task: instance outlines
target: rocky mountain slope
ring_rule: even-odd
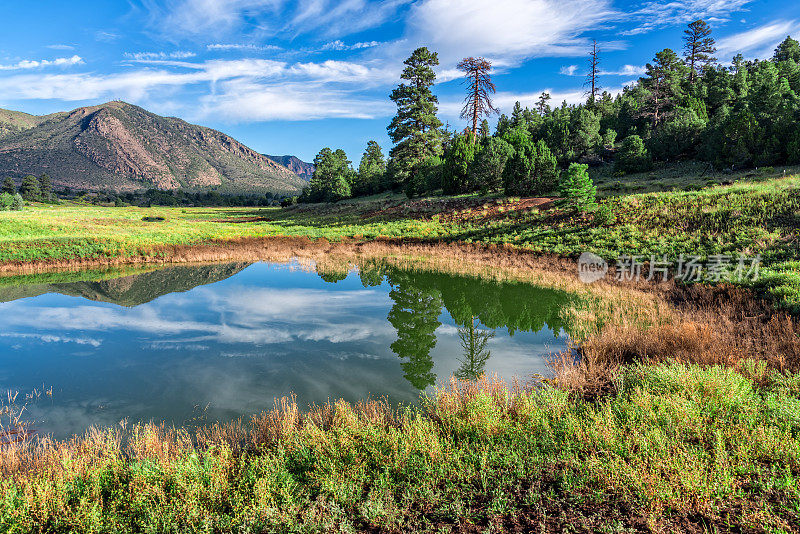
[[[315,168],[314,164],[305,162],[294,156],[290,155],[278,156],[266,155],[266,157],[284,166],[305,180],[310,181],[313,175]]]
[[[190,124],[180,119],[162,117],[124,102],[112,102],[40,117],[0,109],[0,176],[12,176],[18,181],[26,174],[48,174],[56,188],[66,187],[90,191],[132,191],[150,188],[196,191],[212,188],[222,193],[296,193],[305,185],[304,181],[287,168],[258,153],[219,131]]]

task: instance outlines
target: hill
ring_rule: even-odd
[[[40,117],[12,111],[0,110],[0,176],[9,175],[19,181],[26,174],[49,174],[54,186],[91,191],[133,191],[151,188],[196,191],[212,188],[222,193],[295,193],[305,185],[304,181],[287,168],[258,153],[219,131],[190,124],[180,119],[162,117],[125,102],[112,102]]]
[[[94,301],[111,303],[126,307],[133,307],[150,302],[166,294],[188,291],[196,287],[224,280],[236,274],[250,265],[249,262],[190,266],[174,266],[121,277],[106,279],[48,283],[27,283],[14,279],[12,284],[0,284],[0,303],[52,293],[85,298]]]
[[[293,172],[305,180],[310,181],[313,175],[315,168],[314,164],[305,162],[294,156],[290,155],[278,156],[266,155],[267,158],[286,167]]]

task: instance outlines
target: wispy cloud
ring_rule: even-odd
[[[349,45],[340,40],[336,40],[325,44],[319,49],[322,51],[338,51],[357,50],[371,48],[378,46],[383,43],[377,41],[359,42]]]
[[[283,0],[229,0],[222,2],[215,0],[140,0],[149,14],[150,26],[156,28],[167,38],[218,39],[234,35],[265,36],[284,35],[289,37],[304,34],[312,34],[319,37],[336,38],[373,28],[385,22],[411,0],[300,0],[294,3]]]
[[[187,59],[196,57],[197,53],[186,51],[175,51],[171,52],[148,52],[126,53],[124,54],[125,58],[137,61],[162,60],[173,59]]]
[[[571,65],[567,66],[562,66],[559,71],[560,74],[568,76],[573,76],[575,75],[578,68],[578,66],[576,65]]]
[[[627,36],[642,34],[660,28],[687,23],[700,18],[713,23],[722,23],[727,22],[733,13],[741,11],[754,0],[674,0],[669,2],[657,1],[647,1],[629,14],[621,18],[627,23],[633,23],[633,27],[619,33],[620,35]]]
[[[284,49],[276,45],[260,45],[252,44],[230,43],[214,43],[206,45],[206,48],[211,51],[230,51],[253,52],[276,51],[280,51]]]
[[[22,60],[14,64],[0,65],[0,70],[28,70],[54,66],[63,67],[76,65],[84,63],[84,59],[79,56],[75,55],[71,57],[58,58],[51,60]]]
[[[385,98],[368,96],[364,91],[391,83],[396,77],[394,70],[383,66],[343,61],[305,62],[290,63],[265,59],[246,58],[234,60],[209,60],[200,62],[168,59],[145,59],[135,60],[150,66],[121,73],[105,74],[81,73],[37,75],[19,74],[5,78],[5,83],[0,84],[0,99],[12,100],[51,99],[74,101],[121,99],[151,105],[160,112],[168,95],[207,83],[208,89],[204,96],[199,96],[200,108],[194,101],[180,109],[170,108],[171,115],[177,113],[194,120],[210,118],[229,121],[280,120],[302,120],[333,117],[368,118],[388,114],[392,108]]]
[[[52,45],[48,45],[45,47],[51,49],[56,50],[74,50],[75,47],[73,45],[63,44],[50,44]]]
[[[643,76],[646,72],[646,67],[642,66],[628,65],[624,65],[617,70],[600,70],[599,75],[617,76]]]
[[[500,64],[536,56],[577,56],[586,54],[587,41],[582,35],[589,29],[596,28],[616,16],[609,0],[495,0],[491,2],[484,0],[463,0],[456,9],[450,0],[423,0],[412,7],[409,19],[408,41],[423,43],[440,52],[446,62],[468,55],[481,55],[493,58]]]
[[[778,20],[717,40],[717,47],[721,58],[729,59],[738,53],[748,53],[759,58],[770,57],[777,46],[787,35],[800,33],[800,22],[793,20]]]

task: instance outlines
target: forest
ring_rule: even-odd
[[[594,190],[586,169],[610,165],[617,176],[647,171],[664,162],[699,160],[720,171],[800,163],[800,43],[788,36],[769,59],[746,59],[740,54],[725,66],[714,57],[716,48],[710,25],[701,19],[689,24],[683,35],[682,54],[668,48],[657,52],[640,79],[615,96],[599,87],[599,66],[602,52],[594,42],[589,53],[586,101],[575,106],[564,102],[551,108],[551,96],[543,92],[532,108],[517,103],[510,115],[500,115],[493,132],[488,121],[497,113],[491,99],[496,89],[491,77],[492,64],[484,58],[466,58],[457,66],[464,74],[466,94],[462,115],[471,125],[462,131],[451,131],[437,116],[438,99],[433,91],[438,55],[426,48],[416,49],[406,61],[401,83],[389,96],[398,109],[387,130],[394,144],[387,160],[377,142],[370,141],[356,169],[343,150],[322,149],[313,161],[317,168],[310,183],[298,200],[302,202],[330,202],[388,191],[405,192],[408,197],[476,193],[515,196],[541,196],[555,194],[576,200],[577,208],[593,204]]]

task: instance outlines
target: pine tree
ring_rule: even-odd
[[[665,112],[674,102],[680,94],[680,83],[683,78],[686,68],[682,63],[675,52],[670,49],[665,49],[656,54],[653,62],[646,65],[646,77],[642,81],[644,86],[649,92],[649,109],[646,114],[652,118],[652,126],[656,127],[661,121]]]
[[[32,175],[28,175],[23,178],[22,183],[20,188],[20,192],[24,200],[33,201],[37,201],[40,199],[41,195],[40,187],[38,179]]]
[[[536,109],[540,115],[545,115],[550,109],[548,103],[551,99],[551,95],[546,92],[542,92],[538,100],[536,105]]]
[[[388,127],[388,135],[395,144],[390,153],[396,185],[402,187],[415,171],[415,167],[428,157],[442,154],[442,122],[436,117],[438,100],[431,90],[436,78],[433,68],[439,64],[438,55],[423,47],[415,50],[404,63],[406,67],[400,77],[409,83],[402,83],[392,91],[390,98],[397,105],[397,113]]]
[[[702,72],[705,67],[716,60],[713,55],[716,51],[715,43],[714,39],[709,35],[712,33],[711,27],[703,20],[696,20],[688,25],[688,29],[684,31],[684,54],[685,60],[689,67],[688,80],[693,85],[698,74]]]
[[[382,189],[385,173],[386,175],[386,161],[380,146],[375,140],[369,140],[359,165],[356,182],[353,187],[353,196],[373,194],[378,192]]]
[[[52,187],[50,178],[47,174],[43,174],[39,179],[40,191],[41,197],[43,201],[48,201],[52,199]]]
[[[8,193],[12,195],[17,192],[16,187],[14,180],[10,177],[6,177],[3,182],[1,192]]]
[[[796,63],[800,63],[800,42],[788,36],[776,49],[773,58],[776,61],[793,61]]]
[[[646,172],[652,168],[652,161],[641,137],[637,135],[631,135],[623,140],[622,145],[617,155],[616,164],[616,169],[624,173]]]
[[[562,197],[562,204],[576,211],[586,211],[596,206],[596,188],[588,173],[588,165],[575,163],[572,163],[568,169],[560,188],[560,192]]]
[[[336,202],[351,196],[351,184],[354,174],[343,150],[339,149],[334,151],[326,147],[321,150],[314,160],[315,170],[309,185],[304,192],[303,200],[314,202]]]
[[[497,90],[491,79],[490,71],[492,67],[491,62],[481,57],[468,57],[458,63],[456,67],[466,75],[467,93],[464,106],[460,115],[462,119],[470,119],[472,126],[471,130],[473,143],[477,140],[479,118],[500,112],[493,105],[491,96]]]

